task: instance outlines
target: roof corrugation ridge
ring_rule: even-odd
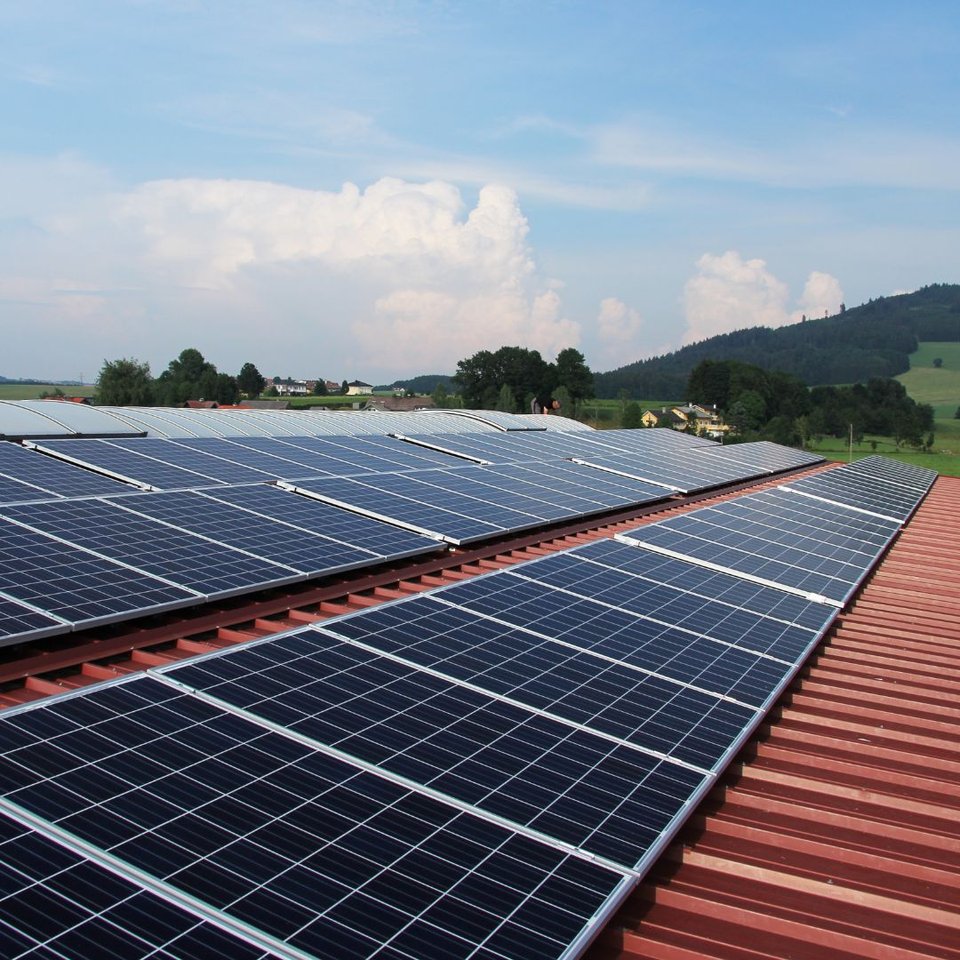
[[[960,958],[960,656],[960,479],[939,478],[884,560],[777,710],[749,756],[705,802],[674,847],[592,948],[590,956],[696,960],[700,958],[830,960]]]

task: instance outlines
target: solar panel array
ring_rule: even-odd
[[[48,439],[0,445],[0,516],[18,527],[5,536],[25,554],[19,575],[12,564],[0,593],[0,644],[163,611],[192,601],[206,601],[440,549],[444,543],[458,545],[661,500],[674,493],[668,485],[596,469],[569,459],[578,450],[602,449],[635,458],[643,448],[661,464],[684,463],[691,449],[717,451],[718,444],[665,431],[563,431],[499,429],[480,424],[485,433],[443,434],[427,445],[392,436],[363,435],[299,436],[283,433],[287,425],[256,431],[256,416],[269,420],[272,415],[253,410],[249,435]],[[117,581],[117,597],[98,598],[87,582],[66,579],[71,564],[93,583]],[[142,415],[180,423],[207,417],[209,411],[160,409]],[[496,416],[444,416],[436,413],[412,416],[409,423],[496,420]],[[551,419],[506,416],[502,428]],[[469,464],[481,446],[496,463]],[[142,603],[129,593],[139,584],[145,586]],[[264,491],[277,480],[288,495]],[[755,469],[739,464],[735,472],[738,479]],[[385,423],[372,416],[351,422]],[[793,455],[780,452],[783,464]]]
[[[441,549],[435,540],[262,485],[218,488],[214,497],[191,491],[8,504],[0,508],[0,602],[0,644],[149,614],[411,556]]]
[[[923,497],[936,473],[917,468],[909,473],[913,488],[896,479],[905,473],[899,464],[886,471],[880,457],[864,467],[848,466],[791,483],[774,490],[747,495],[617,535],[623,541],[786,589],[840,606],[844,605]]]
[[[597,932],[604,905],[621,898],[631,885],[624,874],[520,830],[373,771],[147,676],[21,711],[7,711],[0,718],[0,812],[56,842],[55,853],[68,868],[82,856],[109,865],[129,883],[119,891],[108,885],[101,896],[108,906],[128,894],[130,884],[162,896],[180,916],[179,930],[216,916],[226,937],[246,944],[240,956],[369,958],[454,957],[502,958],[561,957]],[[68,886],[66,900],[90,894]]]
[[[121,956],[188,957],[191,949],[242,957],[576,958],[606,922],[760,723],[833,622],[839,607],[900,528],[887,514],[784,487],[732,500],[426,593],[81,692],[0,713],[0,849],[15,860],[9,900],[0,901],[0,935],[15,939],[24,956],[69,955],[72,944],[115,935]],[[109,557],[126,557],[130,572],[182,593],[193,590],[177,557],[221,543],[230,558],[264,562],[271,524],[285,529],[291,548],[274,567],[305,576],[317,548],[294,532],[337,530],[340,546],[358,546],[324,516],[374,521],[267,484],[220,484],[202,489],[5,506],[0,535],[26,538],[43,566],[43,543],[71,551],[98,571]],[[524,466],[413,469],[404,474],[320,478],[305,484],[332,500],[364,486],[372,514],[387,495],[458,516],[467,503],[489,507],[469,522],[495,524],[533,507],[584,511],[589,477],[613,484],[593,501],[640,495],[634,481],[571,463]],[[921,499],[931,476],[886,472],[882,461],[832,473],[857,492],[878,482]],[[20,879],[21,849],[41,852],[31,893]],[[41,928],[37,902],[76,921]],[[423,537],[379,523],[412,547]],[[709,542],[720,553],[701,557],[689,545]],[[140,932],[139,910],[163,919]],[[766,563],[760,574],[736,558]]]
[[[259,436],[281,436],[384,435],[403,429],[413,432],[486,432],[505,428],[490,421],[509,415],[512,429],[529,429],[533,418],[480,411],[432,410],[401,412],[342,410],[226,409],[94,406],[45,400],[19,401],[0,401],[0,439],[24,440],[41,438],[145,436],[175,438]],[[540,417],[536,429],[590,429],[564,417]]]
[[[533,470],[470,465],[441,470],[424,470],[402,474],[380,474],[280,483],[283,488],[348,508],[457,545],[534,527],[667,498],[670,491],[646,482],[621,480],[617,483],[606,483],[596,472],[568,463],[539,462]]]

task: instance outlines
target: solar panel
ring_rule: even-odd
[[[632,883],[621,873],[378,775],[144,676],[0,716],[0,789],[5,799],[63,832],[67,842],[83,842],[111,857],[120,869],[135,870],[222,917],[224,926],[256,930],[262,940],[308,956],[348,958],[423,956],[502,958],[571,956],[573,944],[587,942]]]
[[[434,539],[306,497],[300,496],[274,486],[255,486],[222,488],[204,491],[203,495],[310,532],[368,551],[375,558],[397,558],[445,549],[443,545]]]
[[[825,458],[820,455],[767,441],[749,442],[716,446],[709,451],[709,455],[719,459],[740,463],[746,466],[759,468],[769,472],[778,472],[823,462]]]
[[[870,456],[852,462],[843,467],[845,472],[870,476],[913,490],[916,494],[925,494],[938,475],[936,471],[880,456]]]
[[[900,528],[896,521],[853,511],[842,505],[799,497],[786,487],[754,493],[729,501],[724,511],[729,516],[724,522],[744,532],[757,532],[762,535],[768,530],[773,535],[792,542],[794,535],[812,538],[823,544],[848,550],[863,555],[872,560],[887,546]]]
[[[28,484],[34,490],[30,499],[45,499],[65,497],[96,496],[121,492],[130,489],[114,480],[51,457],[42,455],[35,450],[10,443],[0,442],[0,473],[22,484]],[[4,502],[15,502],[13,497],[7,497]]]
[[[73,439],[48,441],[37,445],[37,449],[61,459],[136,485],[142,488],[165,489],[184,489],[219,485],[222,481],[214,477],[171,465],[151,457],[137,454],[110,441]]]
[[[350,437],[328,438],[334,445],[360,453],[372,454],[381,457],[391,464],[390,470],[419,470],[439,467],[443,468],[462,465],[462,459],[444,453],[419,447],[392,436],[359,435]]]
[[[834,608],[749,580],[609,539],[601,539],[574,549],[544,557],[530,563],[514,567],[510,572],[600,601],[645,613],[663,622],[692,629],[720,640],[795,662],[809,648],[810,638],[823,632],[837,614]]]
[[[36,530],[182,587],[207,597],[225,596],[299,579],[304,575],[284,564],[257,557],[237,549],[210,541],[121,508],[117,503],[99,500],[63,500],[44,504],[11,505],[3,508],[4,515]],[[129,500],[134,509],[137,496]]]
[[[512,626],[524,628],[574,647],[716,695],[730,697],[755,707],[764,706],[793,668],[795,662],[752,647],[751,636],[738,635],[736,644],[718,638],[710,626],[704,631],[678,626],[644,614],[642,598],[633,596],[631,579],[622,576],[619,590],[609,592],[607,604],[551,585],[542,580],[538,567],[530,567],[527,578],[509,572],[458,584],[441,594],[444,601]],[[761,617],[740,614],[740,624],[759,638],[758,646],[771,647],[787,632],[782,624],[765,622]],[[807,632],[803,649],[807,650],[818,637]]]
[[[253,467],[276,479],[284,478],[288,479],[320,474],[336,476],[337,470],[332,470],[329,459],[283,442],[279,437],[244,437],[227,439],[219,438],[202,438],[180,441],[184,445],[242,463],[247,466]]]
[[[45,960],[59,958],[121,957],[125,960],[197,960],[202,957],[229,957],[233,960],[265,960],[276,955],[178,904],[142,886],[35,829],[0,812],[0,860],[4,864],[0,909],[0,955],[19,960]]]
[[[278,442],[291,448],[291,455],[299,455],[299,451],[305,451],[312,456],[311,470],[333,476],[346,476],[389,471],[393,466],[390,461],[372,452],[357,451],[338,444],[333,437],[305,437],[278,438]]]
[[[792,481],[783,488],[803,496],[805,505],[815,498],[863,511],[901,523],[909,518],[923,497],[923,493],[890,482],[865,472],[854,471],[841,468]]]
[[[617,474],[642,480],[683,492],[690,492],[714,487],[759,475],[762,471],[737,464],[720,461],[696,453],[684,451],[682,455],[670,451],[652,450],[618,453],[603,451],[579,454],[574,457],[575,461]]]
[[[0,474],[0,504],[24,502],[39,500],[56,499],[58,495],[18,481],[12,478]]]
[[[307,629],[160,672],[170,679],[295,732],[484,810],[631,868],[637,866],[707,780],[703,774],[623,746],[612,741]]]
[[[74,626],[91,626],[197,602],[198,594],[137,571],[0,518],[0,594]],[[46,504],[43,509],[50,509],[54,504]]]
[[[69,628],[68,624],[31,607],[0,595],[0,647],[15,642],[22,642],[64,632]]]
[[[620,540],[709,565],[841,605],[849,598],[879,554],[882,547],[868,542],[866,532],[857,530],[857,518],[849,511],[850,522],[845,533],[839,518],[834,518],[832,535],[825,532],[823,518],[813,519],[815,511],[804,514],[805,501],[786,490],[776,496],[752,495],[731,500],[617,535]],[[792,497],[797,509],[789,513],[783,505]],[[897,526],[889,524],[884,544],[894,535]],[[781,506],[769,507],[776,500]]]
[[[495,505],[452,495],[443,498],[442,504],[423,501],[427,490],[410,475],[379,476],[372,475],[361,478],[347,477],[279,484],[283,488],[358,512],[370,517],[398,525],[422,534],[456,544],[461,544],[498,535],[509,529],[519,529],[536,525],[539,521],[535,518],[512,511],[500,509]]]
[[[276,477],[276,473],[263,470],[241,460],[224,455],[224,451],[230,452],[231,446],[228,441],[218,438],[202,438],[179,440],[149,437],[113,441],[114,445],[142,457],[148,457],[161,463],[189,471],[205,478],[211,478],[222,483],[244,483],[269,481]]]
[[[321,479],[280,483],[285,488],[366,513],[457,544],[562,520],[569,520],[666,497],[668,490],[636,481],[593,482],[594,470],[565,463],[555,464],[544,462],[529,470],[500,466],[466,465],[445,470],[423,470],[401,475],[371,475],[333,480]]]
[[[198,492],[183,491],[153,494],[119,504],[146,516],[255,556],[267,558],[311,576],[325,575],[397,557],[396,551],[374,553],[363,546],[292,526],[225,502],[207,497]],[[419,539],[416,550],[432,549],[436,544]],[[405,556],[414,548],[404,541],[405,548],[400,554]]]
[[[761,716],[751,706],[595,655],[450,605],[433,596],[421,595],[325,624],[323,629],[341,638],[355,641],[458,680],[569,722],[706,771],[713,769]]]
[[[506,464],[496,467],[495,472],[498,476],[524,479],[536,484],[541,491],[548,490],[560,493],[574,493],[592,500],[608,509],[620,506],[631,506],[658,500],[671,496],[671,491],[661,486],[630,478],[621,477],[583,465],[564,460],[552,460],[531,465],[515,464]]]

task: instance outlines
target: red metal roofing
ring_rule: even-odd
[[[670,853],[659,863],[588,954],[590,959],[723,960],[819,960],[960,958],[960,479],[939,478],[923,504],[744,757],[690,821]]]

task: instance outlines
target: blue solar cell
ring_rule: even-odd
[[[436,505],[422,501],[424,490],[422,485],[410,487],[411,478],[407,475],[387,479],[371,475],[367,478],[335,478],[299,482],[289,485],[290,489],[432,536],[442,538],[453,543],[464,543],[501,534],[507,528],[489,519],[483,519],[459,512],[465,504],[476,508],[478,512],[490,513],[478,502],[466,504],[464,498],[448,497],[444,504]],[[528,517],[523,519],[526,527],[537,522]],[[515,512],[509,512],[510,519],[518,519]]]
[[[393,661],[308,629],[164,671],[172,679],[297,733],[490,812],[632,868],[644,858],[707,780],[705,775],[627,747]]]
[[[43,504],[14,505],[3,508],[4,515],[50,535],[206,596],[225,595],[292,580],[303,575],[291,568],[201,538],[129,511],[111,501],[95,500],[64,500]],[[129,501],[134,508],[140,497],[132,497]]]
[[[384,945],[426,956],[471,955],[482,943],[491,957],[513,955],[493,948],[496,937],[504,944],[533,939],[539,957],[559,957],[603,921],[603,908],[629,885],[624,875],[380,777],[145,677],[0,717],[0,793],[72,837],[109,852],[116,860],[219,912],[227,925],[246,924],[277,942],[314,956],[379,957]]]
[[[332,622],[323,628],[342,638],[358,641],[416,664],[434,669],[453,679],[470,682],[497,695],[507,696],[522,704],[706,770],[713,769],[758,717],[755,709],[598,656],[486,618],[425,595]]]
[[[824,597],[841,605],[851,595],[869,567],[862,556],[841,548],[819,548],[804,537],[774,539],[739,532],[736,524],[729,526],[710,521],[709,508],[651,524],[617,536],[624,541],[651,548],[665,550],[692,561],[713,564],[731,572],[757,578],[763,582],[804,592],[812,597]]]
[[[0,646],[64,632],[68,629],[68,625],[63,622],[13,600],[0,596]]]
[[[25,502],[54,499],[60,499],[60,495],[0,474],[0,505],[11,503]]]
[[[92,440],[73,439],[48,441],[38,448],[57,457],[141,486],[157,489],[184,489],[215,486],[223,483],[215,477],[171,465],[150,457],[137,454],[106,440]]]
[[[276,561],[303,573],[315,576],[369,564],[374,560],[369,550],[290,526],[193,491],[152,493],[126,501],[121,505],[139,515],[152,518],[233,548]]]
[[[229,957],[233,960],[264,960],[277,956],[177,904],[152,892],[34,830],[0,814],[0,860],[4,864],[2,893],[0,897],[0,956],[22,960],[47,960],[53,958],[121,957],[125,960],[198,960],[202,957]]]
[[[606,509],[631,506],[663,499],[671,495],[671,491],[661,486],[630,478],[619,476],[570,461],[549,460],[535,465],[512,464],[496,467],[497,476],[526,479],[539,485],[542,489],[573,493],[583,497],[588,497]]]
[[[129,488],[115,480],[42,454],[38,451],[7,442],[0,442],[0,474],[36,489],[30,499],[36,500],[63,497],[93,496],[120,492]],[[4,502],[14,502],[5,496]]]
[[[0,519],[0,592],[72,625],[91,625],[196,602],[198,595],[143,573]]]
[[[199,441],[187,439],[179,440],[147,437],[110,441],[113,445],[139,456],[151,458],[161,463],[194,473],[201,477],[210,478],[223,483],[239,483],[264,482],[275,478],[276,474],[256,468],[251,464],[223,455],[224,450],[230,453],[231,445],[228,441],[218,438],[205,438]],[[206,444],[201,447],[194,447],[195,443]]]
[[[618,609],[550,586],[541,579],[528,579],[508,572],[460,583],[443,592],[444,601],[495,618],[504,623],[532,630],[582,649],[716,694],[732,697],[758,708],[776,692],[793,667],[794,663],[741,647],[641,615],[644,604],[635,602],[626,582],[620,592]],[[762,623],[753,623],[763,641]],[[816,637],[806,635],[808,646]]]
[[[204,491],[204,495],[258,514],[366,551],[375,559],[396,558],[444,549],[437,541],[395,526],[271,486],[258,485]]]
[[[612,540],[601,540],[513,568],[512,574],[537,580],[568,592],[655,618],[659,622],[685,628],[724,642],[793,662],[803,657],[813,640],[827,629],[836,615],[835,608],[741,578]]]
[[[866,511],[901,522],[906,521],[922,499],[923,492],[896,484],[866,472],[838,468],[832,471],[790,481],[785,489],[805,495],[802,501],[805,505],[813,497],[859,510]]]
[[[737,463],[771,472],[777,472],[823,462],[824,458],[820,455],[767,441],[752,442],[715,446],[709,452],[710,457]]]

